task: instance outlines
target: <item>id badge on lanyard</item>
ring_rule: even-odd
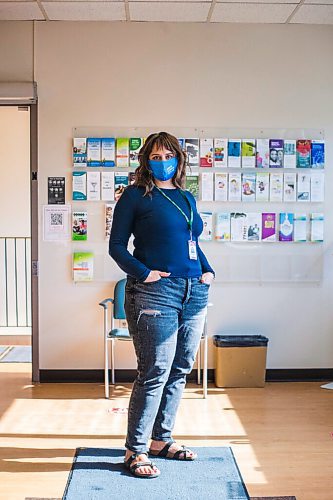
[[[192,238],[192,233],[190,233],[190,240],[188,241],[189,251],[189,258],[192,260],[197,260],[197,250],[196,243]]]

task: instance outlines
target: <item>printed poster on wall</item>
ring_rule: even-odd
[[[53,241],[68,240],[70,235],[70,231],[69,218],[71,209],[70,205],[44,205],[43,208],[43,241]]]

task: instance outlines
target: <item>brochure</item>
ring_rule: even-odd
[[[284,168],[296,168],[296,140],[285,139],[284,142]]]
[[[214,190],[213,173],[209,172],[206,172],[201,174],[201,200],[204,201],[213,201],[214,197]]]
[[[114,167],[115,165],[115,138],[102,138],[101,141],[101,148],[102,166],[107,167]]]
[[[237,139],[229,139],[228,142],[228,167],[235,168],[241,167],[241,140]]]
[[[86,138],[73,138],[73,167],[86,167],[87,165],[87,142]]]
[[[201,241],[211,241],[212,239],[212,213],[210,212],[200,212],[199,214],[203,222],[203,231],[199,237],[200,242]]]
[[[256,144],[256,168],[268,168],[269,166],[269,139],[257,139]]]
[[[185,151],[187,155],[188,163],[189,167],[198,167],[199,165],[199,139],[197,138],[185,138]]]
[[[280,168],[284,166],[284,141],[281,139],[270,139],[269,141],[270,155],[270,159],[269,164],[270,168]]]
[[[309,173],[298,173],[297,182],[297,201],[302,202],[309,202],[310,200],[310,194],[311,174]]]
[[[128,167],[129,165],[129,138],[117,138],[116,141],[116,166],[119,167]]]
[[[230,226],[230,213],[216,213],[215,239],[217,241],[230,241],[231,237]]]
[[[256,174],[254,173],[249,173],[245,174],[246,173],[242,174],[242,198],[241,198],[243,202],[254,202],[256,198],[255,199],[256,193]]]
[[[143,138],[130,138],[129,141],[129,151],[130,163],[130,167],[135,167],[135,168],[139,166],[139,152],[143,145]]]
[[[99,138],[87,138],[87,166],[90,167],[98,167],[102,166],[101,155],[101,139]]]
[[[324,181],[325,177],[323,172],[312,172],[311,175],[311,202],[324,202]]]
[[[228,139],[220,138],[215,138],[214,141],[214,166],[217,167],[227,167],[227,155],[228,143]]]
[[[305,214],[294,214],[294,242],[306,242],[307,240],[307,215]]]
[[[230,173],[229,176],[228,197],[229,201],[241,201],[241,194],[242,190],[241,179],[241,174],[239,173]]]
[[[273,173],[271,174],[270,175],[270,202],[281,202],[283,198],[283,174],[281,173]]]
[[[197,201],[199,198],[199,174],[197,173],[193,173],[188,175],[186,175],[186,190],[188,190],[194,197]]]
[[[213,139],[204,138],[200,138],[200,167],[212,167],[213,165],[213,150],[214,146],[213,143]]]
[[[114,186],[115,190],[115,201],[118,201],[125,189],[129,182],[128,174],[127,172],[121,173],[123,172],[115,172],[115,179],[114,177],[115,182]]]
[[[80,240],[78,241],[87,240],[87,212],[85,211],[76,211],[72,212],[72,240],[75,241]]]
[[[215,201],[227,201],[228,197],[228,174],[226,173],[219,172],[215,172],[215,198],[214,196]]]
[[[296,200],[296,173],[284,173],[284,193],[283,198],[284,202],[295,202]]]
[[[242,142],[242,167],[245,168],[254,168],[256,165],[256,140],[254,139],[243,139]]]
[[[296,143],[297,163],[297,167],[300,168],[311,168],[311,141],[309,140],[303,139],[299,139]]]
[[[270,174],[267,172],[257,172],[256,177],[256,201],[258,202],[262,201],[263,202],[267,202],[269,199],[269,194]]]
[[[114,200],[114,172],[106,171],[108,172],[102,172],[101,175],[101,199],[104,201],[110,201]]]
[[[87,200],[92,201],[99,201],[101,198],[101,176],[99,170],[98,172],[92,171],[94,172],[87,172]]]
[[[72,174],[73,181],[72,190],[72,199],[75,200],[87,200],[87,176],[86,172],[82,172],[74,171]]]
[[[310,235],[311,242],[323,242],[324,240],[324,214],[322,213],[311,213],[310,219],[311,221],[311,237]]]
[[[292,241],[293,239],[293,213],[280,213],[279,216],[280,227],[279,228],[279,241]]]
[[[317,169],[323,169],[325,165],[325,142],[322,140],[312,140],[311,145],[311,164],[312,168]]]
[[[73,278],[74,282],[85,282],[92,281],[93,277],[93,272],[94,254],[91,252],[73,252]]]
[[[111,230],[113,219],[114,210],[115,206],[115,203],[105,204],[105,239],[109,239],[110,237]]]
[[[274,213],[262,213],[262,241],[269,242],[275,242],[276,240],[276,214]]]

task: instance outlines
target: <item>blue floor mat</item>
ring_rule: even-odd
[[[198,459],[191,461],[180,461],[154,457],[153,460],[161,471],[160,477],[152,479],[142,479],[134,477],[123,466],[124,448],[101,449],[97,448],[81,448],[77,449],[64,495],[63,500],[108,500],[112,499],[131,500],[199,500],[208,499],[231,500],[250,500],[230,447],[191,447],[192,450],[198,453]]]
[[[4,356],[0,361],[0,362],[11,363],[21,362],[26,363],[31,363],[32,361],[31,350],[31,346],[14,346],[9,352],[9,353]]]

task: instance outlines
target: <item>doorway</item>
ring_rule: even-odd
[[[0,184],[1,188],[0,205],[0,362],[6,363],[19,362],[32,363],[33,359],[32,350],[33,338],[33,311],[32,254],[34,250],[32,242],[33,217],[32,202],[34,196],[32,186],[32,160],[35,154],[33,135],[36,131],[32,125],[32,120],[36,114],[31,105],[0,105]],[[38,354],[31,368],[35,367],[33,380],[38,381]]]

